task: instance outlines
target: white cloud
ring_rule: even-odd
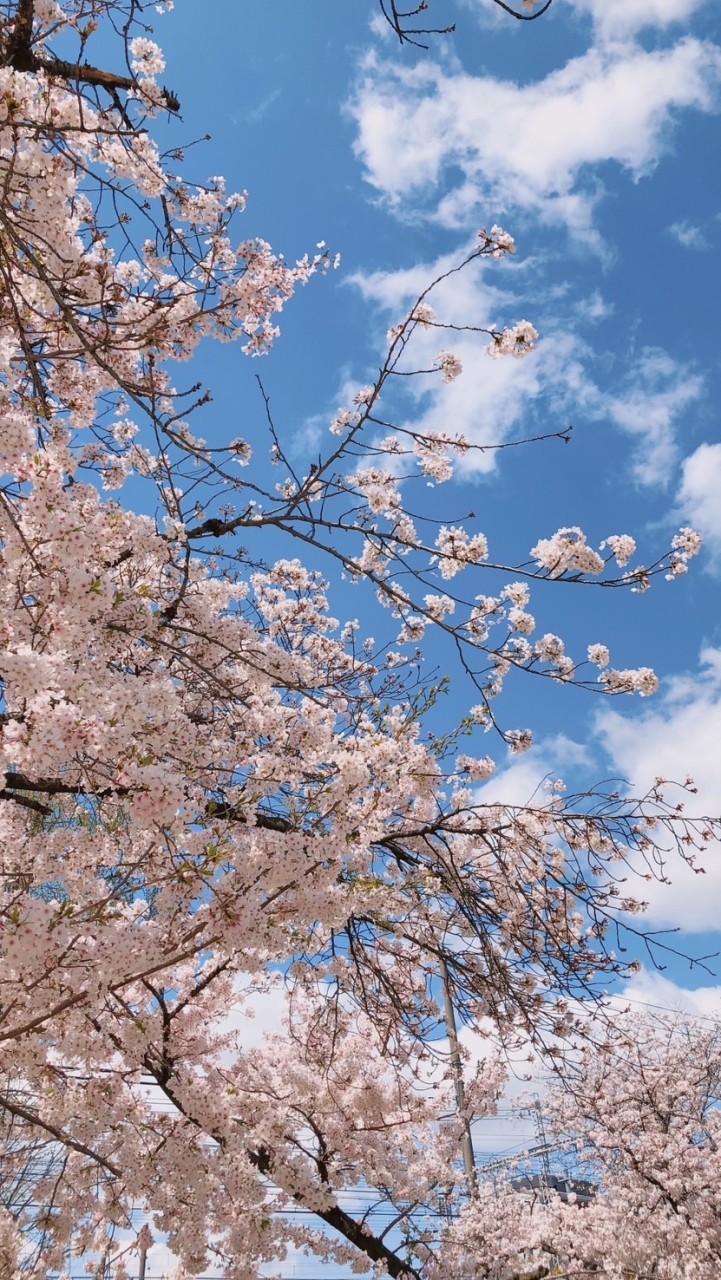
[[[646,349],[635,360],[625,384],[617,395],[599,395],[597,411],[638,441],[633,464],[633,476],[640,484],[665,486],[670,481],[677,458],[676,425],[691,405],[701,397],[704,385],[702,378],[674,360],[666,352],[656,349]]]
[[[575,0],[574,9],[576,14],[589,14],[600,37],[608,41],[625,40],[650,27],[662,28],[687,21],[704,4],[705,0]]]
[[[614,770],[629,780],[635,794],[643,794],[659,776],[682,784],[688,774],[693,777],[699,794],[685,798],[687,815],[721,818],[721,649],[707,648],[702,652],[699,672],[677,676],[668,681],[660,700],[640,714],[629,715],[607,708],[596,714],[595,735],[613,761]],[[641,885],[639,894],[650,902],[647,919],[660,927],[678,927],[691,933],[717,929],[721,915],[721,845],[712,842],[703,859],[705,874],[697,874],[672,854],[667,869],[670,885],[651,881]]]
[[[699,251],[706,251],[709,247],[709,243],[701,228],[684,219],[668,225],[668,232],[682,247]]]
[[[687,22],[708,0],[575,0],[571,10],[574,17],[586,19],[590,18],[597,38],[609,43],[629,40],[641,32],[651,28],[664,29],[676,23]],[[511,25],[506,14],[493,3],[479,4],[478,0],[466,0],[466,7],[474,14],[480,26],[497,28]],[[549,23],[558,15],[554,9],[540,20]],[[536,7],[540,6],[541,0],[536,0]]]
[[[557,365],[544,360],[540,352],[530,355],[520,362],[510,358],[491,360],[480,352],[477,345],[466,338],[447,344],[462,361],[464,372],[451,386],[444,386],[438,378],[430,388],[424,407],[413,415],[413,428],[419,432],[450,430],[454,434],[459,433],[480,448],[502,444],[518,433],[522,436],[528,433],[522,428],[528,405],[553,383],[558,372]],[[462,474],[491,472],[495,467],[498,456],[492,448],[487,452],[473,452],[464,456],[459,465]],[[438,340],[430,353],[431,360],[439,348]],[[426,338],[423,344],[427,349],[431,345]]]
[[[721,986],[716,984],[690,988],[678,984],[657,971],[643,969],[624,986],[623,993],[613,1002],[623,1006],[628,1005],[639,1010],[648,1010],[649,1014],[658,1013],[678,1014],[683,1017],[721,1018]]]
[[[721,443],[703,443],[684,460],[677,502],[680,512],[704,538],[714,567],[721,568]]]
[[[682,109],[716,110],[721,79],[721,49],[710,43],[687,37],[668,49],[647,50],[627,45],[597,46],[536,83],[522,85],[425,63],[413,68],[395,66],[368,58],[352,110],[359,128],[356,149],[365,164],[369,181],[396,207],[427,207],[428,198],[445,188],[432,213],[441,223],[457,227],[492,221],[510,208],[531,211],[547,222],[564,224],[573,234],[601,248],[593,228],[593,208],[603,190],[588,168],[613,161],[637,179],[651,172],[668,146],[675,115]]]
[[[615,309],[615,305],[604,298],[600,291],[596,289],[589,296],[582,298],[573,305],[574,314],[583,322],[592,323],[605,319],[612,315]]]
[[[531,749],[523,754],[514,756],[509,753],[491,779],[474,789],[474,799],[478,804],[524,806],[543,798],[546,784],[562,777],[565,769],[573,769],[589,765],[590,759],[587,747],[561,733],[535,742]]]
[[[265,991],[246,994],[239,984],[234,1002],[228,1006],[224,1018],[216,1029],[222,1034],[235,1033],[235,1043],[224,1056],[226,1062],[235,1061],[237,1051],[244,1052],[263,1044],[268,1035],[282,1033],[288,1010],[288,995],[281,976],[277,974]]]

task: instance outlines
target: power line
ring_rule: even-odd
[[[691,1012],[675,1007],[649,1001],[645,1001],[634,997],[627,997],[620,995],[611,995],[607,998],[626,1004],[636,1005],[671,1014],[684,1021],[691,1022],[703,1021],[721,1027],[721,1008],[718,1016]],[[698,988],[702,991],[706,988]]]

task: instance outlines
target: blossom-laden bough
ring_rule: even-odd
[[[716,830],[660,785],[637,799],[611,787],[569,797],[557,786],[524,808],[480,799],[474,785],[493,776],[492,755],[458,750],[463,737],[491,730],[494,742],[525,750],[531,734],[503,726],[494,708],[505,677],[516,672],[615,694],[655,691],[650,669],[615,669],[603,644],[574,659],[556,634],[535,635],[530,585],[637,590],[684,571],[700,540],[684,529],[650,566],[633,565],[634,539],[611,534],[597,550],[576,527],[540,539],[523,565],[504,564],[473,520],[440,527],[409,510],[416,482],[445,482],[472,445],[461,437],[417,432],[382,409],[410,379],[450,381],[461,373],[452,324],[435,311],[439,285],[515,250],[511,235],[494,225],[393,326],[378,376],[329,422],[329,448],[300,475],[266,404],[275,485],[243,439],[212,448],[189,425],[209,396],[198,386],[177,390],[169,372],[205,339],[240,340],[250,356],[268,351],[293,290],[332,265],[325,246],[291,267],[263,241],[234,239],[245,196],[227,194],[221,179],[194,187],[153,144],[152,117],[177,107],[141,0],[24,0],[0,5],[0,266],[1,562],[0,1059],[8,1156],[21,1172],[28,1150],[51,1151],[26,1197],[5,1199],[0,1252],[8,1272],[54,1273],[72,1249],[120,1280],[135,1206],[142,1203],[190,1276],[216,1261],[228,1277],[250,1277],[294,1247],[396,1276],[433,1270],[438,1252],[423,1222],[456,1187],[455,1151],[468,1115],[492,1111],[504,1071],[493,1051],[464,1093],[467,1114],[454,1114],[439,1039],[443,1026],[439,971],[458,1014],[501,1046],[529,1040],[550,1054],[584,1028],[579,1009],[627,966],[618,944],[640,907],[628,876],[665,875],[669,858],[692,860]],[[423,714],[440,692],[423,676],[421,638],[429,626],[444,634],[470,679],[473,701],[458,727],[439,740],[423,737]],[[386,606],[392,632],[377,646],[331,616],[323,568],[338,569]],[[539,337],[528,320],[495,331],[464,325],[494,357],[526,357]],[[285,1030],[250,1040],[246,1013],[282,989]],[[346,1208],[346,1187],[373,1187],[394,1224],[392,1233]],[[163,518],[134,514],[108,495],[132,477]],[[92,57],[94,34],[117,35],[121,70],[102,70]],[[438,328],[439,353],[427,368],[413,359],[414,341]],[[262,539],[272,531],[293,553],[266,565]],[[306,1225],[270,1209],[303,1209]],[[665,939],[639,933],[652,953]]]

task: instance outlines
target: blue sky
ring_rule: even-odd
[[[653,665],[662,691],[650,701],[606,700],[527,678],[512,682],[502,706],[505,725],[531,726],[538,745],[515,763],[501,758],[493,795],[522,802],[549,771],[576,785],[617,774],[643,788],[657,775],[697,778],[699,811],[721,814],[721,365],[718,316],[721,168],[717,163],[721,104],[721,28],[717,6],[695,0],[559,0],[539,23],[515,23],[487,0],[433,0],[430,17],[438,26],[456,20],[456,36],[434,38],[428,51],[399,48],[370,0],[350,4],[288,0],[251,6],[208,0],[202,5],[179,4],[155,26],[168,60],[167,81],[182,100],[182,120],[161,125],[168,147],[213,135],[186,156],[189,176],[226,175],[229,190],[248,189],[251,197],[238,234],[262,236],[291,260],[323,240],[342,255],[342,269],[302,290],[282,318],[282,336],[270,358],[249,362],[236,347],[203,347],[191,374],[212,386],[214,399],[196,428],[213,442],[241,435],[261,446],[264,414],[254,375],[261,373],[283,441],[302,467],[327,440],[327,427],[348,386],[372,381],[388,329],[449,255],[462,255],[480,227],[500,223],[516,237],[518,255],[468,276],[444,305],[479,324],[532,320],[542,335],[536,353],[524,361],[490,362],[469,351],[464,376],[442,393],[429,390],[401,411],[484,444],[574,426],[573,439],[490,455],[427,500],[442,519],[474,508],[498,558],[521,562],[535,542],[563,525],[581,524],[595,545],[609,533],[632,533],[644,559],[663,549],[677,525],[691,522],[705,537],[704,554],[684,581],[657,584],[646,596],[551,587],[532,598],[541,629],[563,634],[573,653],[596,641],[609,644],[616,666]],[[706,876],[676,875],[674,887],[648,887],[653,927],[679,927],[678,948],[698,954],[721,949],[721,850],[709,851]],[[718,1014],[721,978],[672,960],[664,976],[644,971],[627,991],[636,1000]],[[457,678],[437,717],[454,723],[475,699]],[[336,612],[373,618],[365,596],[336,587]],[[431,645],[428,665],[448,659]]]

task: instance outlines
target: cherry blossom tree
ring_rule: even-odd
[[[716,828],[658,785],[645,797],[605,789],[569,797],[557,785],[530,807],[491,803],[476,788],[494,774],[493,748],[458,750],[468,737],[524,751],[531,733],[504,725],[496,703],[508,673],[615,694],[654,693],[653,671],[616,669],[603,643],[574,658],[555,634],[536,635],[529,594],[561,583],[635,591],[684,572],[700,541],[685,528],[650,566],[636,564],[633,538],[613,533],[596,549],[576,527],[539,538],[523,565],[507,564],[472,520],[440,528],[413,510],[427,480],[444,483],[472,446],[461,437],[415,431],[393,417],[394,390],[410,378],[450,381],[461,374],[451,324],[436,301],[455,274],[516,251],[511,235],[494,225],[392,327],[377,377],[333,417],[326,450],[301,475],[268,411],[268,441],[232,439],[212,448],[194,429],[208,392],[175,381],[202,339],[239,340],[250,357],[270,350],[280,314],[298,287],[334,266],[325,246],[291,266],[262,240],[237,240],[245,195],[228,194],[220,177],[194,185],[152,140],[153,118],[179,107],[141,0],[22,0],[0,4],[1,537],[0,1050],[3,1116],[53,1153],[52,1194],[3,1212],[0,1241],[7,1273],[60,1271],[70,1248],[123,1276],[134,1205],[143,1204],[190,1276],[216,1262],[228,1277],[249,1277],[294,1247],[397,1276],[434,1268],[435,1242],[422,1223],[459,1184],[455,1156],[468,1116],[493,1110],[504,1073],[494,1054],[466,1085],[463,1112],[451,1107],[452,1081],[436,1042],[444,1029],[439,971],[459,1017],[482,1027],[499,1046],[528,1038],[551,1053],[585,1021],[579,1009],[626,966],[605,940],[641,908],[627,876],[661,874],[673,855],[691,861]],[[429,627],[447,640],[468,680],[468,713],[440,739],[423,736],[423,715],[439,695],[422,671],[422,638]],[[386,608],[387,632],[378,646],[332,616],[329,596],[340,573]],[[539,337],[528,320],[494,332],[464,327],[493,358],[523,358]],[[394,1223],[392,1233],[343,1206],[345,1187],[372,1187]],[[249,1014],[280,989],[285,1000],[284,1030],[252,1041]],[[151,517],[110,497],[131,481]],[[108,69],[92,52],[115,35],[118,62]],[[430,336],[439,343],[430,364],[413,358]],[[265,537],[289,553],[265,564]],[[277,1210],[304,1210],[303,1226]]]
[[[449,1236],[445,1265],[452,1274],[460,1273],[461,1257],[482,1260],[475,1274],[497,1278],[526,1274],[674,1280],[680,1276],[714,1280],[721,1265],[721,1183],[720,1154],[721,1028],[715,1022],[696,1023],[673,1017],[625,1018],[612,1030],[604,1046],[585,1050],[563,1088],[551,1094],[547,1104],[547,1133],[575,1151],[575,1162],[596,1188],[589,1203],[581,1206],[573,1194],[565,1199],[550,1189],[542,1195],[519,1195],[511,1181],[484,1184]]]

